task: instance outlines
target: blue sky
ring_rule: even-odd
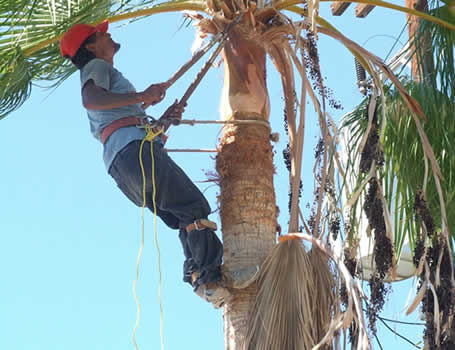
[[[132,290],[141,231],[140,211],[122,195],[106,172],[102,159],[102,147],[90,134],[86,114],[81,104],[79,78],[77,72],[54,92],[33,87],[32,97],[19,109],[0,122],[0,155],[2,162],[0,177],[0,275],[2,279],[0,290],[0,348],[6,350],[133,349],[131,336],[136,318],[136,308]],[[191,288],[182,282],[182,268],[183,256],[177,234],[159,221],[158,233],[163,271],[164,340],[166,349],[223,349],[222,310],[215,310],[192,293]],[[192,26],[179,29],[183,18],[178,14],[161,14],[129,25],[113,24],[111,30],[113,38],[123,46],[115,58],[115,65],[140,91],[152,83],[166,81],[189,57],[194,34]],[[405,15],[377,7],[367,19],[355,19],[353,4],[340,19],[329,15],[329,4],[322,3],[321,13],[349,37],[367,48],[383,58],[388,52],[405,24]],[[146,212],[146,240],[137,290],[142,310],[137,339],[140,349],[159,349],[160,343],[157,254],[154,241],[153,214]],[[337,119],[354,107],[362,98],[356,86],[353,59],[345,48],[333,40],[320,35],[319,47],[322,73],[337,99],[343,102],[344,111],[331,111]],[[287,176],[281,153],[285,145],[281,85],[273,66],[269,61],[268,82],[272,108],[271,117],[272,130],[281,133],[281,142],[275,145],[277,173],[275,180],[278,204],[281,208],[280,224],[285,228],[288,191]],[[211,70],[189,102],[184,118],[217,120],[223,75],[222,68]],[[169,148],[215,148],[221,130],[216,126],[180,126],[170,131]],[[213,154],[172,154],[172,156],[205,193],[215,210],[218,187],[205,182],[206,172],[214,170]],[[304,161],[304,197],[302,206],[311,199],[313,188],[312,174],[313,146],[318,130],[315,116],[312,110],[308,117]],[[419,321],[417,313],[405,318],[403,311],[411,281],[394,284],[393,302],[388,303],[384,316],[412,322]],[[170,89],[163,103],[147,111],[157,117],[176,98],[181,96],[199,69],[200,64]],[[402,350],[414,348],[379,326],[379,338],[385,350],[398,345]],[[421,338],[422,328],[391,325],[415,342]],[[218,213],[210,217],[219,222]],[[406,42],[406,32],[400,39]]]

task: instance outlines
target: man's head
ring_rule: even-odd
[[[61,55],[69,59],[80,69],[91,60],[94,58],[100,58],[112,63],[114,54],[119,50],[120,46],[112,40],[110,35],[107,31],[109,22],[105,21],[96,26],[93,26],[85,24],[76,24],[67,31],[60,42]]]

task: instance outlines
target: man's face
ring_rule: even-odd
[[[110,33],[96,32],[95,35],[95,41],[91,43],[86,45],[87,49],[94,53],[97,58],[106,59],[112,59],[116,52],[120,49],[120,45],[112,40]]]

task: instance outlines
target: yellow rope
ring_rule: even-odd
[[[146,180],[145,171],[142,159],[142,154],[143,146],[146,141],[150,142],[151,155],[152,161],[152,171],[153,193],[152,197],[154,213],[154,221],[155,239],[158,255],[159,285],[159,290],[160,320],[161,349],[164,350],[163,319],[163,312],[161,296],[162,276],[160,258],[160,251],[157,232],[157,214],[156,200],[155,165],[155,161],[153,151],[153,139],[163,132],[162,128],[158,132],[154,132],[150,126],[146,125],[145,127],[146,135],[141,143],[139,153],[139,161],[140,163],[143,181],[143,202],[141,210],[141,223],[142,221],[141,244],[137,258],[136,273],[136,278],[133,284],[133,291],[137,306],[137,317],[135,326],[132,337],[135,348],[139,350],[135,336],[139,324],[140,314],[140,304],[136,292],[136,287],[139,276],[139,266],[144,245],[144,210],[146,206]]]

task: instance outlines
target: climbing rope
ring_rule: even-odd
[[[252,124],[261,125],[271,130],[270,125],[267,121],[258,119],[242,120],[202,120],[188,119],[186,120],[179,120],[180,125],[181,124],[185,124],[193,126],[193,125],[198,124],[222,124],[227,125],[225,124],[242,125],[250,125]]]
[[[260,125],[265,127],[271,132],[271,128],[269,123],[264,120],[258,120],[254,119],[248,120],[201,120],[189,119],[187,120],[178,120],[178,124],[184,124],[192,126],[196,124],[223,124],[223,126],[228,125]],[[165,152],[182,152],[205,153],[215,153],[219,151],[216,149],[167,149],[166,147]],[[278,142],[279,138],[279,133],[271,133],[270,138],[272,142]]]
[[[136,270],[136,278],[133,284],[133,292],[137,306],[137,314],[136,323],[134,328],[132,337],[135,348],[139,350],[135,336],[139,324],[141,308],[136,292],[136,287],[139,277],[139,267],[144,245],[145,229],[144,210],[146,206],[146,176],[142,158],[143,147],[146,141],[150,142],[150,150],[152,162],[152,183],[153,187],[152,198],[154,214],[154,220],[155,242],[158,254],[159,287],[159,294],[158,294],[160,310],[160,325],[161,349],[164,350],[163,319],[163,310],[161,297],[162,285],[161,258],[157,232],[157,218],[156,195],[155,170],[155,161],[153,151],[153,140],[163,132],[163,128],[158,130],[160,131],[154,132],[151,126],[145,125],[146,136],[142,141],[140,145],[139,158],[143,181],[143,190],[142,188],[143,201],[141,211],[141,221],[142,225],[141,236],[141,243],[137,259]]]

